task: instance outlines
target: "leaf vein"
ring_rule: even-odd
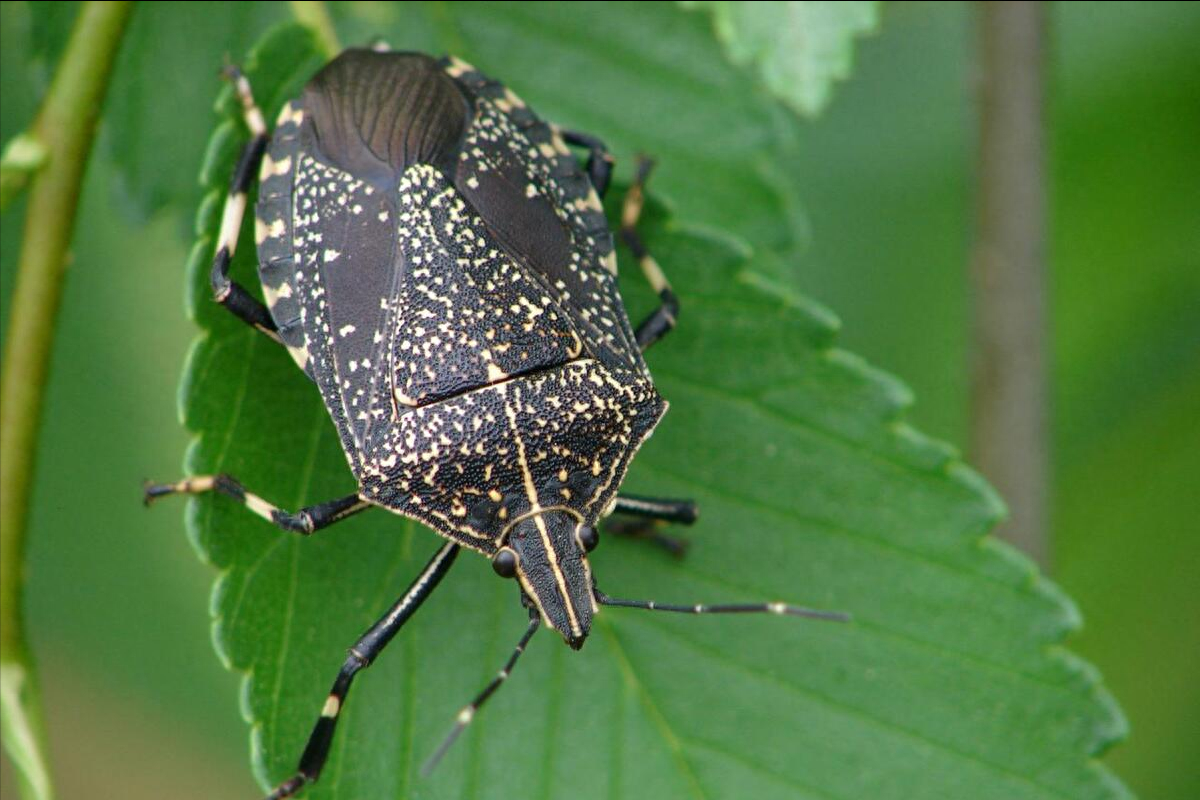
[[[617,660],[618,665],[628,684],[638,693],[654,724],[692,791],[693,795],[701,800],[706,800],[707,796],[699,779],[683,751],[680,741],[644,684],[640,679],[621,643],[615,627],[598,617],[593,628],[602,630]]]
[[[881,718],[829,697],[811,688],[788,682],[773,674],[758,670],[742,662],[733,659],[721,651],[701,644],[680,634],[672,628],[644,616],[632,618],[635,624],[649,627],[695,651],[723,664],[749,677],[773,684],[791,693],[824,705],[846,717],[871,723],[885,733],[898,734],[903,737],[913,739],[934,749],[976,764],[1045,792],[1050,797],[1066,800],[1070,798],[1009,767],[992,762],[977,755],[962,750],[886,719]]]
[[[753,510],[758,509],[778,516],[789,517],[799,522],[810,524],[820,529],[827,529],[830,536],[841,536],[863,542],[923,564],[938,568],[952,574],[964,576],[972,580],[986,581],[1015,594],[1023,596],[1029,594],[1023,586],[1011,584],[993,575],[973,571],[951,562],[936,558],[929,554],[903,547],[890,540],[859,531],[828,519],[796,513],[793,509],[772,505],[761,500],[725,489],[722,485],[712,484],[686,476],[656,462],[652,469],[666,475],[676,482],[697,487],[710,494]]]

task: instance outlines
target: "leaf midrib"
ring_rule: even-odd
[[[613,626],[601,617],[596,617],[593,628],[601,630],[614,655],[627,684],[633,688],[642,700],[656,729],[661,735],[671,754],[693,793],[700,800],[707,800],[707,796],[699,779],[683,751],[680,741],[644,683],[640,679]]]

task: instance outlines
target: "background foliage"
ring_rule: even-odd
[[[197,564],[169,510],[145,516],[135,502],[141,477],[175,475],[185,438],[167,405],[192,329],[178,303],[186,221],[200,194],[192,180],[210,125],[215,53],[241,53],[285,7],[252,4],[221,13],[140,8],[119,68],[100,155],[92,164],[76,242],[79,265],[68,283],[34,509],[31,621],[46,677],[51,729],[66,795],[162,795],[167,779],[204,795],[253,795],[244,770],[244,729],[232,702],[237,682],[217,665],[205,640],[208,569]],[[1186,303],[1197,296],[1196,165],[1197,89],[1181,78],[1196,72],[1196,13],[1181,4],[1075,6],[1057,6],[1054,74],[1057,570],[1090,622],[1077,647],[1101,665],[1139,734],[1108,759],[1146,797],[1191,797],[1197,778],[1177,768],[1194,750],[1196,601],[1184,569],[1197,548],[1187,483],[1197,473],[1198,321]],[[965,387],[963,270],[969,228],[970,32],[965,9],[901,4],[885,10],[882,35],[860,44],[857,73],[840,89],[826,117],[799,128],[800,140],[784,154],[793,236],[771,242],[771,224],[722,215],[719,226],[773,245],[780,275],[839,310],[846,324],[842,343],[909,379],[921,400],[912,415],[921,427],[955,441],[963,441]],[[4,5],[2,131],[7,139],[27,121],[62,38],[61,16],[29,13],[23,4]],[[452,24],[454,9],[438,4],[402,19],[409,36],[441,38],[447,49],[486,53],[494,26]],[[581,99],[577,107],[543,110],[632,147],[673,153],[670,143],[654,142],[651,119],[612,133],[611,103]],[[355,41],[401,23],[390,6],[335,6],[344,40]],[[704,219],[685,172],[706,153],[686,151],[662,177],[662,190],[684,219]],[[3,218],[3,288],[10,286],[18,210]],[[526,52],[495,72],[516,85],[538,54]],[[679,11],[672,25],[694,34],[705,27]],[[573,34],[614,47],[604,27]],[[641,45],[670,47],[669,35]]]

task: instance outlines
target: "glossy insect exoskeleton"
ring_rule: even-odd
[[[284,346],[321,392],[360,490],[290,514],[249,492],[229,476],[203,476],[147,487],[147,499],[175,492],[220,491],[288,531],[307,534],[374,505],[420,521],[448,540],[394,606],[349,650],[295,773],[269,796],[288,797],[319,776],[353,676],[375,658],[445,574],[462,546],[487,555],[500,576],[518,581],[531,623],[500,674],[462,713],[432,761],[436,761],[512,668],[530,637],[544,622],[574,648],[582,647],[601,604],[693,613],[758,611],[838,618],[780,603],[745,605],[668,605],[610,598],[598,590],[586,556],[598,544],[598,522],[612,511],[690,524],[697,516],[692,502],[623,496],[618,493],[630,461],[668,408],[656,390],[641,353],[674,326],[679,303],[636,231],[649,162],[643,162],[626,197],[620,230],[662,305],[633,329],[618,293],[614,241],[600,202],[608,187],[612,160],[598,139],[543,123],[514,93],[457,59],[364,49],[346,51],[314,76],[301,95],[284,105],[270,134],[244,77],[231,70],[251,135],[233,178],[211,276],[216,300]],[[254,173],[259,177],[255,227],[264,305],[227,276]],[[587,149],[583,167],[568,145]]]

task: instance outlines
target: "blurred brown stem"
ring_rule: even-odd
[[[132,6],[127,2],[88,2],[81,8],[58,70],[29,134],[46,150],[45,167],[32,178],[6,340],[0,391],[0,574],[0,697],[4,713],[4,746],[20,773],[22,796],[42,800],[52,796],[36,678],[24,627],[22,596],[27,518],[44,389],[80,188],[110,73]]]
[[[977,229],[972,260],[974,338],[971,422],[971,448],[974,461],[1008,501],[1012,516],[997,532],[1046,568],[1049,556],[1046,503],[1048,478],[1045,344],[1047,329],[1045,288],[1044,87],[1046,8],[1041,2],[983,2],[978,5],[981,49],[980,136],[977,160]]]

